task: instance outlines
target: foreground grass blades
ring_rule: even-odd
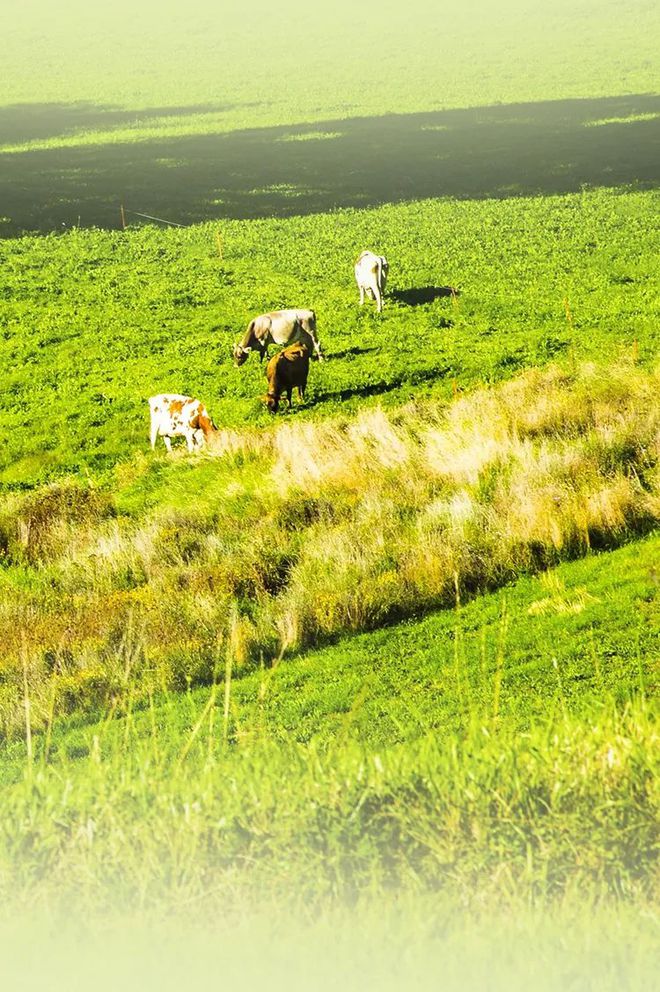
[[[552,904],[580,890],[582,898],[644,899],[652,894],[657,850],[657,730],[643,695],[620,709],[596,702],[578,718],[568,712],[541,718],[523,734],[514,723],[477,712],[468,728],[446,741],[434,734],[386,751],[345,744],[339,749],[261,741],[229,747],[211,696],[186,738],[169,737],[156,719],[139,734],[131,718],[90,726],[91,751],[85,758],[28,763],[23,781],[3,789],[3,816],[0,831],[0,890],[3,906],[39,905],[56,913],[88,906],[112,915],[129,908],[149,911],[167,904],[175,914],[193,900],[208,914],[218,910],[239,890],[244,908],[257,912],[265,899],[297,912],[314,906],[337,907],[389,890],[418,895],[445,889],[466,906],[474,899],[495,910],[527,904]]]

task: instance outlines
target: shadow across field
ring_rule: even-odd
[[[37,104],[25,103],[0,107],[0,143],[5,144],[20,144],[31,141],[70,136],[97,130],[109,130],[120,127],[135,126],[149,122],[163,121],[180,116],[192,116],[211,113],[218,114],[235,108],[232,104],[205,104],[174,107],[154,107],[141,110],[128,110],[112,105],[81,102],[72,104],[54,103]]]
[[[355,119],[241,131],[225,134],[159,139],[132,143],[67,147],[0,155],[0,215],[9,218],[0,224],[0,233],[9,234],[27,230],[47,231],[77,224],[119,227],[122,202],[130,219],[139,222],[133,210],[182,224],[222,217],[243,218],[305,214],[346,206],[359,207],[427,197],[449,196],[460,198],[505,197],[578,191],[583,186],[612,186],[635,183],[656,187],[660,178],[660,96],[640,95],[605,99],[559,101]],[[34,111],[33,133],[46,126]],[[144,111],[144,117],[157,116],[161,111]],[[177,114],[201,108],[176,108]],[[88,108],[90,127],[95,117]]]

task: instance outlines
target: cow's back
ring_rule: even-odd
[[[267,371],[269,386],[273,386],[275,391],[280,392],[290,387],[304,385],[307,379],[309,367],[309,350],[305,343],[297,343],[284,349],[270,360]]]
[[[356,276],[358,279],[363,278],[367,278],[372,275],[377,276],[383,262],[385,261],[383,257],[376,254],[370,251],[364,251],[357,260],[355,267]]]
[[[195,402],[192,397],[181,394],[159,394],[150,397],[148,401],[152,418],[163,419],[169,419],[176,415],[180,416],[187,405]]]
[[[167,429],[175,432],[188,427],[197,429],[211,424],[206,408],[203,403],[195,398],[181,394],[159,394],[149,399],[149,403],[152,421],[157,421],[163,430]]]
[[[278,311],[268,315],[270,319],[270,332],[274,342],[283,345],[300,340],[300,330],[308,331],[315,329],[315,315],[313,310],[288,310]]]

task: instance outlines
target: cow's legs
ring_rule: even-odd
[[[168,453],[171,453],[172,449],[171,441],[170,437],[166,435],[161,435],[163,436],[163,440],[166,447]]]
[[[298,325],[298,332],[297,336],[289,340],[298,340],[310,350],[310,343],[319,361],[325,361],[321,351],[319,342],[316,336],[316,327],[306,322]]]
[[[360,284],[359,288],[360,294],[360,306],[363,306],[364,304],[365,295],[364,286]]]
[[[151,426],[150,435],[150,439],[151,449],[155,451],[155,446],[158,434],[158,426],[157,422],[153,422]]]
[[[320,345],[316,337],[312,335],[312,339],[314,347],[315,352],[319,361],[324,361],[324,357],[321,352]]]

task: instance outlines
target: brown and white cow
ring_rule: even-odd
[[[360,305],[364,305],[365,293],[377,303],[378,312],[382,311],[383,299],[389,267],[385,257],[367,250],[362,252],[354,266],[355,276],[360,293]]]
[[[184,436],[189,452],[195,451],[195,447],[201,448],[216,429],[203,403],[196,399],[181,394],[159,394],[149,399],[150,415],[150,434],[151,448],[154,449],[158,435],[162,437],[168,452],[172,452],[171,438],[175,436]]]
[[[240,366],[246,361],[252,351],[257,351],[262,361],[270,344],[283,345],[291,345],[298,341],[305,344],[311,352],[312,347],[321,361],[322,355],[316,333],[316,316],[314,310],[304,309],[288,309],[261,314],[254,318],[250,323],[241,342],[236,343],[233,348],[233,355],[236,366]]]
[[[309,349],[305,344],[297,343],[284,349],[274,356],[268,363],[266,371],[268,382],[268,394],[263,398],[271,412],[277,412],[282,395],[286,394],[290,407],[294,387],[298,390],[299,398],[303,402],[309,369]]]

